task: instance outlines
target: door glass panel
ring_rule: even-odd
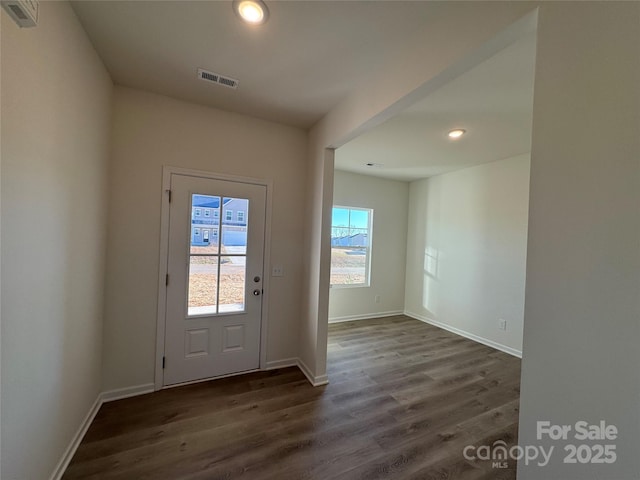
[[[249,203],[247,199],[223,197],[223,206],[221,248],[223,253],[246,255],[247,235],[248,207]]]
[[[207,195],[192,194],[191,217],[191,237],[190,241],[192,254],[207,254],[218,253],[219,245],[218,235],[219,227],[220,197]]]
[[[220,269],[219,313],[223,313],[244,311],[245,305],[246,267],[246,257],[242,256],[236,256],[232,257],[222,257]]]
[[[188,307],[188,315],[194,315],[215,314],[217,310],[218,266],[218,256],[191,256],[189,268]]]
[[[248,199],[196,194],[191,195],[190,261],[189,276],[188,315],[211,315],[245,311],[246,283],[246,262],[248,231]]]

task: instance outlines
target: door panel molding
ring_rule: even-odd
[[[167,295],[166,284],[167,280],[169,251],[170,205],[170,188],[172,175],[180,175],[262,186],[266,187],[265,228],[263,263],[263,276],[262,283],[265,294],[261,295],[262,315],[260,334],[260,369],[267,369],[267,341],[269,309],[271,233],[272,197],[273,182],[269,179],[264,179],[224,174],[207,171],[168,166],[164,166],[162,172],[160,245],[158,267],[158,290],[154,387],[156,391],[164,388],[164,375],[163,369],[165,342]]]

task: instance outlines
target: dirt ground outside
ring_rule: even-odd
[[[331,255],[331,285],[338,285],[361,284],[366,283],[366,268],[367,256],[364,249],[349,247],[344,248],[340,247],[333,247]],[[359,252],[355,255],[353,252]]]
[[[189,278],[189,307],[211,306],[216,304],[216,288],[217,272],[208,272],[204,273],[192,273]],[[221,275],[219,298],[220,305],[244,304],[244,299],[245,277],[244,266],[239,270],[235,265],[232,272],[228,270]]]
[[[218,261],[220,261],[220,282],[219,305],[233,305],[244,304],[244,296],[246,269],[244,257],[210,256],[203,256],[199,257],[191,257],[189,276],[189,290],[188,307],[200,307],[216,305],[218,270]],[[218,249],[213,247],[192,247],[192,253],[214,253]]]
[[[216,305],[216,294],[218,271],[218,258],[221,262],[220,269],[220,286],[219,299],[220,305],[236,305],[244,303],[246,269],[243,257],[212,256],[191,257],[188,307],[202,307]],[[367,256],[363,254],[351,254],[346,252],[358,251],[354,248],[332,248],[331,285],[340,285],[361,284],[366,282],[366,266]],[[192,247],[192,253],[217,253],[217,246],[213,247]]]

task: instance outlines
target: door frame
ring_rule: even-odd
[[[261,179],[216,173],[207,171],[168,166],[163,166],[162,173],[161,208],[160,244],[158,278],[158,291],[154,387],[155,391],[165,388],[164,383],[163,360],[165,348],[166,306],[167,291],[166,286],[166,276],[168,272],[169,226],[170,203],[169,196],[171,177],[173,174],[264,186],[266,190],[266,199],[263,268],[263,288],[266,294],[261,296],[260,369],[266,369],[268,317],[270,272],[271,217],[272,211],[272,181],[267,179]],[[201,379],[191,383],[209,380]]]

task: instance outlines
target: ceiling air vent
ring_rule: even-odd
[[[239,84],[238,80],[223,76],[219,74],[202,69],[198,69],[198,78],[204,81],[221,85],[233,89],[237,89]]]
[[[39,2],[36,0],[2,0],[2,6],[20,27],[36,27],[38,20]]]

